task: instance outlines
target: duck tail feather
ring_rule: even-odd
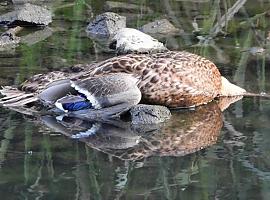
[[[8,86],[6,86],[1,89],[0,88],[0,93],[5,97],[0,98],[0,105],[7,107],[20,107],[30,103],[33,102],[37,101],[38,99],[34,94],[26,93],[15,88]]]

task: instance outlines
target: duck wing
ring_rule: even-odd
[[[139,103],[141,98],[141,93],[137,85],[137,79],[133,76],[129,74],[117,73],[119,74],[113,74],[101,76],[91,77],[81,80],[71,80],[71,87],[77,91],[78,96],[70,95],[66,96],[57,100],[55,104],[57,107],[66,112],[71,111],[75,111],[83,109],[97,109],[101,110],[105,108],[109,108],[113,109],[114,106],[117,106],[118,110],[120,108],[124,110],[129,109],[130,107]],[[72,108],[75,107],[77,109],[64,109],[65,106],[67,108],[67,102]]]
[[[18,88],[9,86],[4,86],[0,91],[0,95],[1,93],[4,97],[0,98],[0,105],[2,105],[8,107],[22,107],[29,103],[36,102],[36,101],[44,98],[44,102],[49,105],[53,100],[54,99],[52,94],[56,94],[57,92],[53,92],[57,87],[58,89],[60,85],[64,87],[63,82],[67,83],[66,78],[67,80],[68,74],[66,73],[58,71],[57,71],[55,72],[50,72],[46,74],[39,74],[35,75],[21,84]],[[38,95],[43,92],[44,91],[45,91],[41,97]],[[63,89],[62,87],[58,92]],[[46,96],[49,94],[49,97]],[[51,88],[48,90],[46,89]],[[70,85],[69,88],[71,88]],[[54,86],[56,87],[51,87]],[[49,93],[47,92],[50,91]]]

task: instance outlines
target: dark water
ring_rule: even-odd
[[[214,103],[195,110],[174,111],[172,120],[162,127],[131,127],[126,123],[93,124],[71,119],[65,125],[56,126],[54,118],[33,118],[2,108],[0,110],[0,164],[0,199],[7,199],[212,199],[270,199],[270,101],[262,98],[244,98],[221,113]],[[182,31],[179,35],[160,38],[170,49],[191,51],[204,56],[215,62],[224,76],[252,92],[270,92],[270,64],[268,31],[270,31],[269,16],[270,1],[233,1],[229,0],[203,1],[152,1],[132,1],[139,5],[139,9],[128,11],[121,9],[115,10],[127,18],[128,26],[136,28],[155,19],[167,18]],[[42,41],[22,44],[15,49],[0,52],[0,85],[8,85],[17,84],[34,74],[53,70],[79,63],[88,63],[114,56],[99,52],[94,42],[86,36],[85,28],[91,16],[104,12],[104,1],[76,0],[78,1],[49,1],[46,5],[54,11],[54,20],[49,29],[29,28],[23,31],[21,35],[34,34],[37,30],[39,36],[45,35]],[[86,130],[92,127],[99,127],[100,131],[97,135],[80,140],[71,139],[70,135],[81,130],[77,130],[76,124]],[[13,7],[4,1],[0,5],[0,13],[4,13]],[[222,24],[222,15],[228,13],[224,27],[214,29],[216,24]],[[229,17],[230,7],[236,10],[234,16]],[[197,36],[211,38],[200,42]],[[257,53],[258,48],[264,48],[264,53]],[[194,31],[195,21],[200,29]],[[54,129],[48,128],[46,124],[54,127]],[[236,5],[241,5],[239,10]]]

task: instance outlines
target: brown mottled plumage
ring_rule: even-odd
[[[228,82],[225,78],[221,76],[216,66],[210,61],[200,56],[191,53],[178,51],[167,51],[169,52],[150,54],[129,54],[111,58],[99,63],[90,65],[80,66],[80,72],[52,72],[42,75],[36,75],[22,84],[17,91],[12,90],[9,88],[4,88],[1,93],[7,96],[6,99],[10,100],[9,95],[9,91],[13,96],[17,92],[19,97],[23,97],[27,93],[32,92],[33,101],[36,101],[37,97],[41,92],[55,81],[63,79],[69,79],[74,82],[94,77],[104,76],[117,73],[127,73],[132,75],[138,79],[138,87],[142,94],[142,100],[147,103],[164,105],[170,107],[187,107],[196,106],[207,103],[216,97],[221,96],[231,96],[244,94],[244,90]],[[26,103],[31,102],[31,99],[27,99]],[[16,105],[20,105],[19,101]]]
[[[216,66],[210,61],[200,56],[186,52],[180,52],[170,51],[165,53],[147,54],[132,54],[115,57],[97,64],[95,69],[86,74],[82,72],[82,77],[78,76],[75,78],[80,78],[88,76],[102,75],[122,72],[132,74],[139,78],[139,82],[138,86],[142,93],[143,100],[149,103],[164,105],[170,107],[187,107],[200,105],[208,102],[212,100],[220,94],[221,86],[221,76]]]

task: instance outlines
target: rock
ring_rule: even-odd
[[[166,37],[164,42],[164,39],[163,41],[166,45],[167,48],[171,50],[175,50],[177,51],[181,48],[178,41],[176,40],[178,39],[172,36],[168,36],[170,37]]]
[[[143,6],[143,7],[139,5],[130,3],[120,2],[110,1],[106,1],[105,6],[104,4],[104,8],[106,11],[119,12],[128,12],[128,13],[132,12],[139,13],[137,12],[144,13],[153,13],[153,11],[148,7]]]
[[[132,53],[132,52],[137,53],[142,53],[161,52],[167,50],[167,49],[162,43],[150,36],[142,32],[135,29],[129,28],[124,28],[119,30],[113,38],[110,44],[110,49],[114,49],[117,53],[121,54]]]
[[[18,4],[33,3],[38,4],[45,3],[53,0],[12,0],[13,5],[14,4]]]
[[[51,36],[53,32],[51,28],[47,27],[44,27],[46,28],[33,32],[21,37],[21,43],[22,43],[26,44],[30,46],[46,39]]]
[[[6,24],[10,25],[14,24],[27,25],[29,26],[29,24],[36,25],[47,25],[52,22],[52,16],[50,11],[40,6],[35,5],[27,3],[25,5],[19,6],[15,8],[15,11],[9,12],[0,16],[0,24]]]
[[[126,17],[118,15],[118,14],[111,12],[107,12],[97,16],[96,17],[93,21],[89,23],[86,29],[87,34],[91,37],[109,37],[115,35],[115,34],[119,29],[127,27],[126,26]]]
[[[21,27],[14,27],[16,28],[12,28],[1,34],[0,39],[0,50],[5,50],[7,48],[11,48],[16,47],[16,46],[20,41],[20,37],[17,37],[16,34],[17,33],[23,28]]]
[[[253,55],[256,55],[265,53],[266,49],[262,47],[252,47],[247,50]]]
[[[177,0],[175,1],[187,2],[200,3],[206,3],[210,1],[211,0]]]
[[[137,124],[135,125],[142,124],[157,124],[163,122],[164,122],[169,119],[170,119],[171,115],[170,110],[166,107],[165,106],[153,105],[139,104],[130,109],[131,121],[132,124]]]
[[[92,40],[93,46],[95,53],[107,53],[111,54],[112,53],[116,53],[114,52],[116,51],[109,48],[110,40],[109,42],[108,38],[91,38]]]
[[[7,6],[8,4],[8,2],[6,1],[1,1],[0,4],[0,6]]]
[[[9,30],[3,33],[0,37],[0,50],[5,50],[8,48],[12,48],[16,47],[18,43],[22,43],[26,44],[30,46],[43,40],[44,40],[52,35],[52,29],[48,27],[44,27],[46,28],[33,32],[35,33],[30,33],[26,35],[19,37],[16,36],[17,33],[22,30],[22,27],[17,26],[17,27],[9,29]]]
[[[159,34],[164,35],[173,35],[181,32],[180,31],[178,28],[177,28],[171,23],[166,19],[162,19],[160,20],[156,20],[147,24],[146,24],[140,28],[141,31],[148,34],[153,35]]]

